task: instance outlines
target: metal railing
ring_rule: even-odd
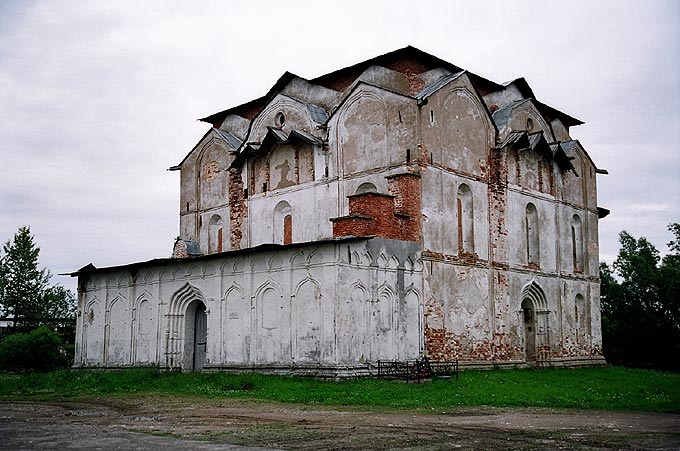
[[[459,373],[459,367],[458,360],[452,361],[430,361],[426,358],[416,360],[400,361],[391,361],[377,360],[377,374],[378,378],[389,379],[403,379],[407,381],[414,381],[418,383],[422,380],[440,377],[449,377],[454,376],[458,381]]]

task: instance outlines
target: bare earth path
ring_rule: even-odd
[[[179,450],[184,449],[217,450],[280,449],[303,450],[356,450],[379,449],[428,450],[455,449],[512,450],[581,449],[585,450],[634,449],[680,450],[680,414],[631,413],[545,409],[491,408],[461,409],[423,413],[388,410],[344,410],[311,406],[232,400],[170,396],[156,397],[144,396],[133,398],[102,398],[88,402],[0,402],[0,449],[14,450],[25,449]]]

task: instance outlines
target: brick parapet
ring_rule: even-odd
[[[333,236],[378,236],[390,239],[419,242],[421,238],[421,207],[420,178],[418,174],[406,173],[387,177],[390,194],[370,192],[348,196],[350,215],[343,217],[330,219],[333,223]]]

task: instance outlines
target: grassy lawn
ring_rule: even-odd
[[[508,407],[512,406],[670,412],[680,412],[680,373],[610,367],[599,368],[568,369],[468,371],[461,373],[459,380],[437,380],[417,385],[394,381],[363,379],[339,381],[322,381],[305,378],[267,376],[253,374],[233,375],[222,373],[200,373],[186,374],[144,369],[113,371],[66,370],[43,374],[0,374],[0,400],[30,399],[34,400],[83,399],[99,396],[127,396],[137,394],[174,394],[206,396],[220,398],[258,399],[278,402],[322,405],[380,407],[419,409],[483,406]]]

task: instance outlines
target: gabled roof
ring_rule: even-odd
[[[512,85],[515,86],[525,99],[532,99],[537,110],[543,114],[553,118],[558,118],[567,126],[574,126],[583,124],[583,122],[563,112],[541,102],[536,99],[536,96],[524,77],[520,77],[512,81],[504,83],[503,86],[507,87]]]
[[[410,76],[420,74],[436,68],[443,68],[453,73],[423,88],[415,97],[422,101],[452,80],[463,72],[467,73],[481,96],[504,89],[510,85],[515,86],[526,99],[532,99],[538,111],[549,118],[558,118],[567,126],[579,125],[583,122],[556,109],[536,100],[533,92],[524,78],[519,78],[503,85],[499,84],[470,72],[428,53],[411,46],[407,46],[309,80],[303,78],[289,72],[285,72],[264,96],[234,107],[210,115],[198,120],[210,123],[217,128],[228,115],[234,114],[251,120],[269,103],[272,98],[294,79],[300,79],[312,84],[336,91],[341,92],[348,88],[369,67],[375,65],[387,68]],[[323,115],[312,107],[310,114],[315,122],[323,123]]]
[[[537,153],[550,155],[557,163],[561,170],[572,170],[578,177],[578,175],[571,161],[573,157],[569,156],[567,150],[562,146],[573,141],[569,141],[562,143],[557,142],[549,143],[546,139],[543,131],[531,133],[524,131],[513,131],[507,136],[503,142],[495,148],[499,150],[512,146],[520,150],[531,150]]]
[[[492,114],[492,120],[499,130],[502,130],[507,124],[514,110],[519,107],[527,103],[531,102],[531,99],[525,99],[512,102],[497,110]]]
[[[267,131],[261,143],[253,142],[246,143],[232,162],[230,168],[238,167],[245,158],[261,151],[266,151],[278,144],[285,144],[299,142],[305,142],[314,145],[321,146],[325,143],[318,138],[302,130],[293,129],[287,136],[283,130],[272,127],[267,127]]]
[[[286,71],[276,82],[264,96],[258,98],[237,106],[230,108],[200,119],[199,121],[207,122],[212,124],[217,128],[227,116],[233,114],[252,120],[267,103],[289,82],[295,78],[303,78]]]
[[[461,71],[459,72],[450,74],[442,77],[430,84],[424,87],[420,92],[415,95],[415,98],[419,101],[425,100],[428,97],[436,92],[440,89],[447,85],[447,84],[461,76],[465,71]]]
[[[228,131],[218,129],[213,127],[207,131],[194,147],[188,152],[180,163],[167,169],[170,171],[173,171],[181,169],[181,167],[187,159],[194,151],[205,139],[208,135],[212,134],[224,142],[234,151],[235,151],[242,145],[242,141],[232,133]]]
[[[332,72],[310,80],[311,83],[339,91],[343,90],[347,87],[369,67],[373,64],[404,73],[411,73],[418,74],[437,67],[442,67],[446,68],[452,72],[460,72],[462,68],[416,48],[411,46],[406,46],[347,67]]]

